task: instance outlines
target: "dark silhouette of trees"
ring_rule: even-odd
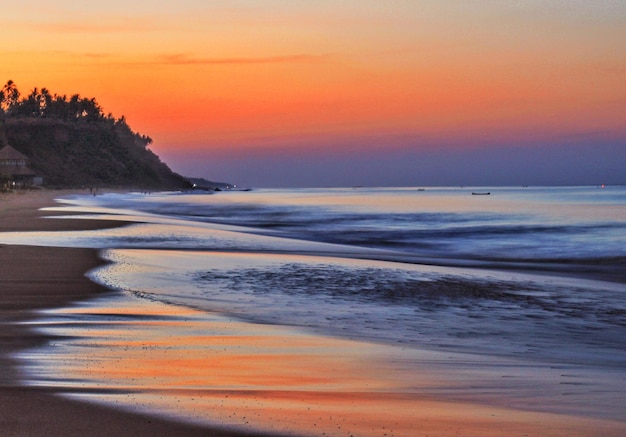
[[[110,114],[105,114],[95,98],[84,98],[77,94],[70,96],[53,94],[46,88],[35,88],[27,95],[22,97],[14,82],[10,80],[0,91],[0,130],[6,132],[6,136],[0,135],[0,145],[7,142],[31,159],[31,168],[44,178],[49,186],[102,186],[107,185],[155,187],[185,187],[189,184],[183,177],[172,172],[147,146],[152,143],[152,138],[132,131],[124,116],[117,119]]]
[[[53,94],[46,88],[34,88],[30,94],[24,98],[20,99],[20,93],[13,81],[9,80],[2,89],[0,97],[1,108],[8,117],[33,117],[50,118],[68,121],[79,121],[94,122],[110,118],[105,116],[102,109],[95,98],[84,98],[77,94],[73,95],[69,99],[64,95]]]
[[[0,93],[0,109],[5,113],[9,112],[11,109],[17,105],[19,101],[20,93],[15,84],[12,80],[9,80],[3,87]]]
[[[34,88],[28,96],[20,99],[21,94],[14,82],[10,79],[0,91],[0,117],[19,119],[24,118],[42,118],[72,122],[85,122],[89,123],[104,122],[114,129],[119,136],[129,139],[138,147],[145,148],[153,142],[150,137],[133,132],[128,125],[124,116],[117,119],[110,114],[105,115],[102,108],[94,98],[84,98],[76,93],[69,98],[65,95],[52,94],[47,88]]]

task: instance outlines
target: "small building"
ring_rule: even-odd
[[[17,187],[30,186],[34,184],[36,179],[41,178],[35,178],[35,174],[28,166],[29,159],[10,145],[7,145],[0,150],[0,188],[12,188]]]

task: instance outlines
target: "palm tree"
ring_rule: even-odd
[[[0,107],[3,112],[7,112],[19,102],[20,93],[15,84],[12,80],[9,80],[4,86],[0,92]]]

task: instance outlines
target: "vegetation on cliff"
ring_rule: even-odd
[[[111,114],[106,115],[94,98],[84,98],[77,94],[70,97],[50,93],[47,89],[35,89],[24,98],[13,82],[9,81],[0,91],[0,147],[9,144],[30,158],[29,167],[43,178],[46,185],[57,187],[100,186],[132,186],[144,188],[180,188],[188,186],[186,179],[175,173],[148,148],[152,141],[150,137],[133,132],[123,116],[115,119]]]

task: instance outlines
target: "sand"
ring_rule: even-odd
[[[281,328],[269,326],[255,327],[234,323],[228,326],[229,335],[177,339],[174,343],[184,341],[188,352],[184,357],[176,357],[178,367],[174,375],[168,375],[169,347],[151,349],[150,357],[155,367],[145,367],[145,354],[134,342],[162,344],[163,339],[150,338],[152,330],[146,330],[145,338],[120,322],[116,328],[129,333],[119,338],[124,347],[136,347],[136,355],[130,354],[112,365],[106,365],[106,351],[102,347],[103,381],[115,374],[117,380],[157,377],[162,381],[180,377],[180,372],[204,390],[181,390],[180,398],[189,397],[190,404],[203,397],[203,409],[226,424],[229,416],[247,414],[252,421],[251,430],[262,429],[272,436],[289,429],[296,435],[372,435],[429,436],[458,435],[492,436],[507,435],[565,436],[576,435],[626,435],[626,423],[565,414],[530,411],[495,405],[477,396],[461,401],[402,389],[409,382],[395,379],[383,360],[363,362],[360,357],[371,357],[382,353],[376,346],[360,346],[353,342],[305,334],[287,335]],[[107,295],[109,291],[85,278],[84,273],[102,263],[95,250],[0,245],[0,434],[13,436],[122,435],[148,436],[252,435],[225,431],[214,426],[171,421],[155,415],[124,412],[118,409],[59,396],[55,387],[25,387],[18,382],[19,370],[10,355],[43,342],[47,339],[20,322],[36,319],[36,309],[67,307],[69,303]],[[63,193],[43,192],[0,195],[0,231],[59,230],[95,229],[121,224],[93,220],[41,219],[37,208],[53,205],[53,199]],[[151,323],[168,324],[173,337],[177,329],[171,317],[186,323],[203,323],[202,333],[223,329],[223,320],[209,321],[187,309],[167,309],[165,314],[150,313]],[[439,375],[436,368],[425,365],[415,369],[410,385],[421,386],[436,385]],[[138,313],[155,309],[137,304],[133,309],[121,299],[109,307],[100,304],[98,311]],[[212,346],[211,367],[207,372],[207,346]],[[218,362],[231,379],[218,376]],[[256,390],[240,388],[246,385],[261,387]]]
[[[0,246],[0,434],[6,436],[120,436],[124,435],[143,436],[200,436],[215,435],[234,436],[251,434],[227,432],[165,420],[150,416],[123,412],[113,409],[65,399],[48,389],[22,387],[17,381],[17,370],[10,354],[46,340],[19,323],[34,317],[33,310],[60,307],[77,300],[84,299],[108,291],[84,277],[84,273],[102,263],[96,251],[85,249],[12,246]],[[111,222],[88,220],[60,220],[42,219],[38,208],[55,205],[54,199],[69,192],[37,191],[4,194],[0,195],[0,231],[57,230],[71,230],[94,229],[119,225]]]

